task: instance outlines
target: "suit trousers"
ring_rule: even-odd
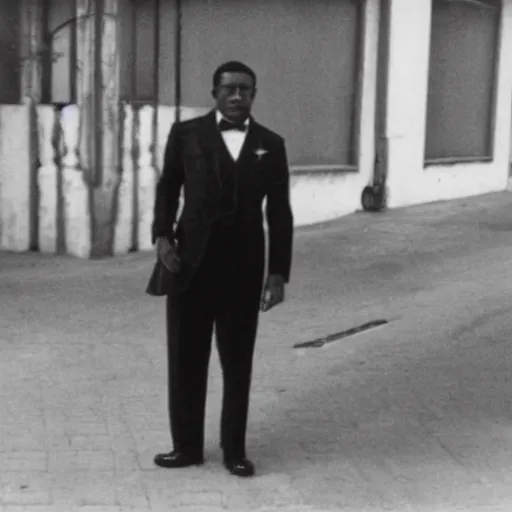
[[[253,356],[256,337],[264,267],[263,248],[260,254],[255,254],[251,244],[244,244],[232,226],[219,224],[214,226],[203,258],[188,287],[182,291],[171,292],[167,299],[167,322],[169,385],[169,410],[171,430],[174,449],[194,455],[202,455],[204,448],[204,429],[208,371],[214,325],[223,378],[223,397],[220,432],[225,459],[245,457],[245,441],[248,415]]]

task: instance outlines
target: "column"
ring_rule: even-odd
[[[51,105],[39,105],[37,109],[37,115],[39,139],[39,159],[40,163],[37,174],[38,194],[38,249],[43,253],[58,253],[58,176],[59,170],[56,164],[56,154],[54,142],[55,125],[58,121],[56,111]]]
[[[30,205],[28,213],[29,217],[29,243],[32,248],[38,247],[39,240],[37,207],[38,187],[38,124],[35,106],[42,101],[42,73],[45,47],[43,45],[43,0],[21,0],[18,7],[21,9],[20,50],[21,78],[20,83],[20,94],[21,102],[29,106],[28,140],[28,149],[29,165],[27,169],[29,173],[29,199]]]
[[[21,18],[21,65],[22,69],[21,78],[21,92],[20,96],[23,102],[30,101],[37,103],[41,102],[42,84],[42,58],[44,49],[42,43],[43,15],[43,2],[40,0],[20,0]]]
[[[429,65],[430,28],[431,18],[431,0],[390,0],[389,50],[388,55],[385,137],[387,160],[387,188],[389,194],[387,204],[391,207],[417,202],[417,198],[422,192],[419,183],[422,178],[425,141],[426,111]]]
[[[119,54],[117,46],[118,18],[118,0],[77,0],[77,102],[80,112],[79,162],[88,184],[91,197],[91,257],[101,257],[113,254],[114,237],[115,197],[118,191],[119,177],[119,132],[120,128],[119,103]]]

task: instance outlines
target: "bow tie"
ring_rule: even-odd
[[[224,119],[221,119],[219,123],[219,129],[221,132],[230,130],[234,130],[238,131],[245,132],[247,131],[247,127],[244,123],[244,122],[233,123],[228,121]]]

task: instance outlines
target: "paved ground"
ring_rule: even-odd
[[[154,256],[138,254],[106,261],[83,261],[27,255],[0,254],[0,512],[69,512],[269,510],[419,511],[512,511],[512,327],[509,320],[512,303],[512,193],[503,193],[465,200],[391,211],[381,214],[356,214],[325,225],[299,230],[296,239],[295,266],[286,304],[262,316],[255,368],[248,450],[257,465],[258,477],[248,480],[235,479],[223,471],[218,441],[221,382],[217,356],[212,360],[207,421],[207,463],[203,468],[171,471],[152,466],[154,452],[170,449],[167,417],[163,301],[142,294]],[[389,319],[389,325],[317,349],[295,350],[293,344],[379,318]]]

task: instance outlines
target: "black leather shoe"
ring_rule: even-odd
[[[195,456],[187,454],[183,452],[176,451],[172,451],[168,453],[159,454],[154,457],[154,463],[158,466],[165,468],[182,468],[195,465],[200,465],[204,462],[202,456]]]
[[[247,459],[243,458],[238,459],[234,459],[224,460],[224,465],[228,471],[232,474],[236,476],[243,477],[247,477],[254,476],[255,470],[253,463]]]

